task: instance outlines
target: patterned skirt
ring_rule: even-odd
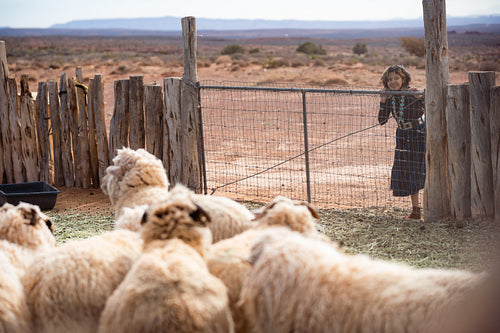
[[[391,188],[393,191],[393,196],[408,196],[417,193],[424,188],[425,180],[425,152],[426,132],[425,123],[414,128],[405,130],[397,128],[396,133],[396,144],[393,167],[391,174]]]

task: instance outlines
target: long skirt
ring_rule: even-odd
[[[417,193],[424,188],[425,180],[425,156],[426,128],[424,123],[414,128],[405,130],[397,128],[396,133],[396,144],[393,167],[391,174],[391,188],[393,191],[393,196],[408,196]]]

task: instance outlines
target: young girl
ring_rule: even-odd
[[[416,91],[416,88],[410,88],[411,76],[402,65],[392,65],[385,70],[381,78],[383,85],[378,120],[381,125],[386,124],[391,114],[395,119],[398,126],[396,130],[396,145],[391,176],[391,187],[394,196],[410,196],[413,210],[408,219],[421,219],[421,210],[419,202],[419,191],[424,188],[425,178],[425,152],[426,132],[424,111],[425,105],[422,95],[396,93],[407,91]]]

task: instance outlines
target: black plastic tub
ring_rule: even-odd
[[[16,206],[20,201],[25,202],[39,206],[41,210],[50,210],[56,205],[57,196],[60,192],[58,189],[45,182],[41,181],[39,182],[33,182],[9,184],[0,184],[0,206],[7,202]]]

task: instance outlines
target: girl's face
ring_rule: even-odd
[[[403,84],[403,79],[401,76],[394,72],[390,72],[388,76],[388,80],[387,85],[390,91],[396,91],[400,90]]]

